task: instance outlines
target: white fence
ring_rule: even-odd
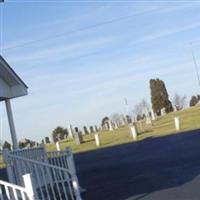
[[[33,190],[32,185],[31,175],[29,174],[25,175],[23,177],[25,187],[23,187],[9,183],[4,181],[0,181],[0,200],[11,200],[9,199],[16,200],[33,200],[35,199]]]
[[[35,199],[40,200],[81,200],[79,185],[77,177],[73,159],[73,155],[69,149],[65,151],[56,152],[52,152],[46,153],[43,147],[39,147],[41,148],[30,149],[11,151],[4,151],[4,157],[7,167],[7,172],[9,177],[9,181],[22,187],[24,187],[23,175],[30,173],[32,174],[32,179],[34,187],[34,191]]]

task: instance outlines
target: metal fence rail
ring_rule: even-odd
[[[0,200],[34,200],[34,196],[33,191],[31,185],[31,175],[29,174],[23,176],[24,182],[25,187],[23,187],[13,184],[4,181],[0,181]]]
[[[8,151],[4,151],[4,158],[7,166],[7,170],[9,177],[9,181],[22,187],[24,186],[23,175],[29,173],[32,175],[33,184],[34,188],[35,199],[40,200],[81,200],[79,184],[78,181],[73,160],[73,157],[70,157],[70,150],[59,152],[46,153],[43,147],[38,149],[26,150],[19,150],[12,152]],[[41,156],[37,155],[41,153]],[[52,157],[55,156],[55,158]]]

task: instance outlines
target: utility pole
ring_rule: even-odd
[[[200,77],[198,69],[198,66],[194,51],[193,46],[192,42],[191,44],[190,42],[191,47],[191,51],[193,59],[195,70],[198,82],[199,88],[200,86]]]
[[[0,113],[1,111],[0,120],[0,150],[4,149],[3,148],[3,143],[2,139],[3,135],[2,136],[3,128],[3,122],[2,117],[3,119],[2,112],[3,112],[2,109],[2,104],[0,101],[0,108],[1,106]],[[2,32],[0,34],[0,56],[2,52]],[[2,7],[0,7],[0,28],[2,25]],[[4,3],[4,0],[0,0],[0,3]],[[3,30],[0,30],[1,31]]]

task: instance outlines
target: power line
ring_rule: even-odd
[[[30,45],[36,44],[37,43],[46,41],[58,38],[68,36],[66,35],[70,35],[74,33],[81,32],[87,30],[93,29],[98,27],[102,27],[102,26],[114,23],[125,20],[130,18],[135,17],[141,16],[146,14],[147,12],[141,12],[143,13],[138,13],[131,15],[123,16],[119,18],[117,18],[100,23],[86,27],[74,30],[51,36],[45,38],[41,38],[37,40],[33,40],[28,42],[23,43],[10,47],[2,49],[5,51],[13,50],[12,49],[24,47]],[[152,13],[156,11],[160,11],[162,9],[158,8],[155,8],[157,9],[153,9],[150,11],[148,13]]]

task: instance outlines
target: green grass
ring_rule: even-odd
[[[150,137],[159,137],[171,134],[176,134],[180,133],[175,131],[174,121],[174,117],[176,116],[180,117],[181,123],[181,132],[187,131],[190,130],[194,130],[200,128],[200,107],[192,107],[194,108],[190,108],[183,111],[175,112],[171,113],[160,118],[151,125],[146,126],[144,122],[138,123],[137,122],[138,133],[139,131],[138,140],[141,140]],[[132,138],[129,134],[129,130],[128,127],[124,126],[125,127],[120,127],[120,128],[111,132],[107,131],[104,131],[100,132],[100,136],[102,144],[100,148],[117,145],[118,144],[122,144],[126,143],[133,142]],[[65,149],[67,147],[71,147],[74,153],[92,150],[97,149],[96,145],[95,144],[94,135],[90,135],[84,136],[84,143],[80,145],[76,145],[74,141],[69,141],[65,140],[60,142],[61,146],[61,149]],[[54,144],[50,144],[45,147],[49,150],[55,150],[56,148]]]
[[[182,111],[171,113],[160,118],[151,125],[146,126],[144,122],[137,123],[137,128],[139,133],[138,136],[138,141],[142,140],[149,137],[159,137],[171,134],[179,134],[175,131],[174,122],[174,117],[176,116],[180,117],[181,123],[181,132],[192,130],[200,128],[200,107],[196,107],[190,108]],[[101,148],[132,142],[133,142],[132,138],[129,134],[129,130],[127,126],[125,126],[111,132],[105,131],[100,132],[101,144]],[[94,134],[84,136],[84,143],[80,145],[76,145],[74,141],[64,140],[60,142],[61,146],[61,149],[65,149],[67,147],[71,147],[74,153],[88,151],[97,149],[95,143]],[[48,144],[46,147],[47,151],[56,150],[56,146],[53,144]],[[0,167],[3,167],[2,161],[0,156]]]

